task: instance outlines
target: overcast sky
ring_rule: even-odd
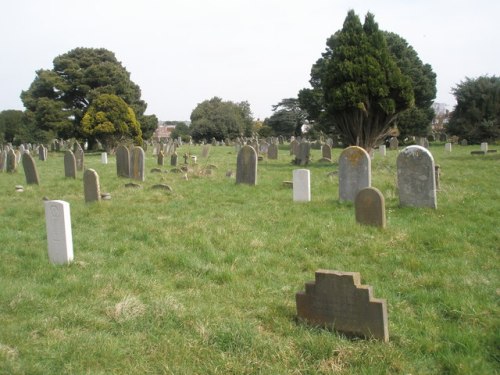
[[[272,106],[284,98],[295,97],[300,89],[308,87],[310,68],[325,49],[327,38],[341,28],[349,9],[353,9],[363,20],[368,11],[372,12],[381,29],[398,33],[415,49],[423,62],[430,64],[437,75],[437,102],[448,104],[451,111],[455,102],[450,90],[467,77],[473,78],[481,75],[500,76],[500,28],[498,24],[500,1],[494,0],[350,0],[84,0],[4,0],[0,6],[0,109],[24,109],[19,94],[30,87],[37,69],[52,69],[53,58],[77,47],[105,48],[113,52],[131,74],[131,79],[142,88],[142,97],[148,104],[147,114],[156,114],[160,120],[189,120],[192,111],[198,103],[216,96],[235,102],[248,101],[255,118],[264,119],[272,114]]]

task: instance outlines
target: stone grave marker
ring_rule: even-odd
[[[86,169],[83,175],[84,191],[85,202],[87,203],[96,201],[100,201],[101,197],[100,190],[99,177],[96,171],[92,169]]]
[[[32,156],[28,153],[24,153],[22,156],[22,163],[26,179],[26,183],[29,184],[34,184],[38,185],[39,183],[39,177],[35,162]]]
[[[123,145],[121,145],[117,147],[116,154],[116,158],[117,176],[120,177],[124,177],[129,178],[130,176],[130,153],[128,148]]]
[[[325,159],[329,159],[331,162],[332,156],[331,146],[327,144],[324,144],[321,149],[322,151],[322,158]]]
[[[299,142],[295,139],[291,141],[290,146],[290,155],[295,155],[296,157],[299,153],[299,148],[300,146]]]
[[[43,145],[39,145],[37,150],[40,162],[41,161],[46,161],[47,157],[47,150]]]
[[[399,146],[399,142],[397,138],[396,137],[392,137],[389,142],[390,144],[390,150],[397,150]]]
[[[4,172],[6,171],[7,163],[7,152],[4,148],[0,153],[0,172]]]
[[[101,152],[101,163],[104,164],[108,164],[108,157],[107,152],[103,152],[102,154]]]
[[[157,153],[157,163],[159,166],[163,166],[164,164],[164,155],[163,151],[161,151]]]
[[[236,184],[242,184],[257,185],[257,154],[254,148],[248,145],[243,146],[238,154],[237,159],[236,180]]]
[[[488,152],[488,143],[486,142],[482,142],[480,146],[480,150],[486,153]]]
[[[358,336],[380,340],[384,342],[389,342],[387,305],[385,299],[377,299],[373,297],[372,287],[368,285],[361,285],[359,272],[345,272],[326,270],[316,270],[315,275],[315,281],[306,283],[304,292],[298,292],[296,296],[297,316],[308,324],[334,330],[350,336]]]
[[[205,144],[207,145],[203,145],[201,152],[201,157],[203,158],[207,158],[209,154],[211,145]]]
[[[277,160],[278,158],[278,148],[277,144],[273,143],[271,143],[268,148],[267,152],[267,156],[269,160]]]
[[[434,160],[431,153],[423,147],[414,145],[406,147],[397,157],[397,181],[399,193],[400,206],[424,207],[437,208],[435,169]]]
[[[295,164],[298,165],[303,166],[308,165],[310,160],[310,156],[311,144],[307,141],[302,141],[299,146],[299,151],[297,156],[296,154]]]
[[[311,201],[310,175],[310,171],[306,169],[297,169],[293,171],[293,202],[307,202]]]
[[[379,151],[380,155],[385,156],[386,156],[386,146],[384,145],[380,145],[379,147]]]
[[[69,264],[73,259],[73,247],[71,223],[69,203],[61,200],[49,200],[44,202],[47,234],[48,250],[49,261],[54,264]]]
[[[71,150],[67,150],[64,155],[64,167],[65,177],[70,178],[72,178],[76,179],[76,159],[72,151]]]
[[[12,148],[7,152],[6,165],[6,171],[10,173],[13,173],[17,171],[16,155],[13,149]]]
[[[385,204],[385,200],[381,192],[377,189],[373,187],[366,187],[368,188],[361,189],[356,196],[355,201],[355,213],[356,221],[361,224],[385,228],[386,226]]]
[[[452,150],[452,143],[446,143],[445,146],[445,151],[447,152],[451,152]]]
[[[363,148],[356,146],[350,146],[343,150],[339,158],[339,170],[338,174],[339,178],[339,197],[340,201],[347,201],[354,202],[357,193],[362,189],[371,186],[371,160],[369,155]]]
[[[460,146],[467,146],[468,144],[468,143],[467,139],[463,139],[460,144],[462,145]]]
[[[170,165],[175,167],[176,165],[177,167],[178,155],[175,151],[171,156],[170,161]]]
[[[84,167],[84,151],[81,147],[77,147],[77,149],[74,153],[76,161],[77,172],[78,171],[83,171]]]
[[[141,181],[145,181],[145,152],[140,146],[136,146],[133,150],[132,157],[131,174],[131,178],[137,180]]]

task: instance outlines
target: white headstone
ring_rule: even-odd
[[[380,145],[379,147],[379,151],[382,156],[386,156],[386,146],[384,145]]]
[[[445,146],[445,151],[450,152],[452,151],[452,144],[450,143],[446,143]]]
[[[73,248],[71,224],[70,211],[70,206],[68,202],[57,200],[45,201],[45,211],[48,247],[48,253],[50,262],[56,264],[67,264],[73,260]]]
[[[480,147],[481,151],[487,152],[488,150],[488,144],[487,142],[483,142]]]
[[[297,169],[293,171],[293,202],[307,202],[311,201],[310,180],[310,171],[306,169]]]
[[[104,164],[108,164],[108,159],[107,154],[108,153],[105,152],[101,153],[101,163]]]

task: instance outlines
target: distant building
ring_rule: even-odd
[[[158,138],[156,139],[165,138],[169,138],[171,134],[174,130],[175,129],[175,125],[167,125],[165,121],[159,121],[158,126],[154,133],[153,134],[153,138]]]

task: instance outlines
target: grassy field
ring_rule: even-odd
[[[110,192],[113,200],[84,204],[81,171],[76,180],[64,179],[63,154],[49,153],[48,162],[37,161],[41,185],[26,186],[22,166],[16,174],[0,174],[0,374],[420,374],[500,374],[499,254],[500,242],[500,154],[469,155],[480,146],[454,147],[452,154],[444,152],[444,144],[434,144],[430,149],[442,171],[437,210],[399,207],[396,186],[396,151],[389,151],[385,159],[377,154],[372,163],[372,185],[382,191],[386,200],[387,228],[383,230],[355,224],[353,204],[338,204],[337,164],[319,164],[320,151],[313,150],[311,169],[312,202],[292,203],[292,190],[281,183],[292,178],[293,165],[286,146],[280,149],[279,160],[259,161],[257,186],[236,185],[234,178],[225,177],[227,169],[235,171],[236,155],[233,147],[212,147],[209,158],[197,160],[201,169],[209,164],[217,166],[210,175],[190,174],[186,181],[180,173],[148,173],[158,165],[148,150],[147,175],[140,190],[124,187],[129,180],[116,177],[115,158],[110,156],[108,165],[101,165],[99,154],[86,154],[86,165],[99,173],[102,192]],[[362,282],[373,286],[375,297],[388,299],[390,343],[348,338],[339,334],[296,323],[295,293],[304,289],[304,283],[314,279],[315,269],[361,272]],[[70,202],[75,260],[70,266],[54,266],[48,262],[43,197]],[[180,162],[185,152],[201,155],[201,147],[182,148],[178,150]],[[158,182],[172,186],[173,193],[150,188]],[[25,185],[24,193],[14,192],[17,184]],[[341,150],[333,149],[335,161]]]

